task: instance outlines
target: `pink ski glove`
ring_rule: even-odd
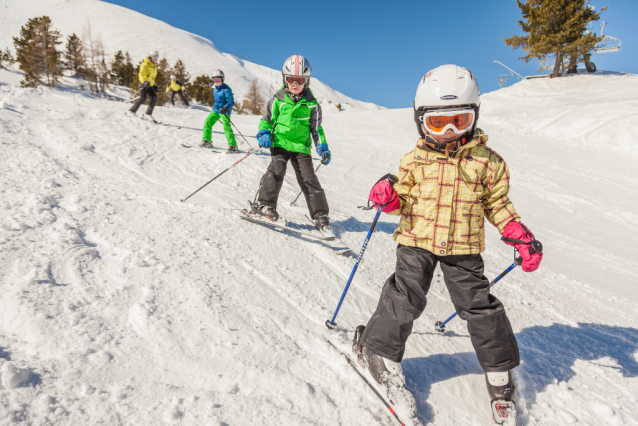
[[[514,221],[510,221],[504,228],[502,240],[507,244],[515,247],[518,251],[523,260],[521,267],[526,272],[534,272],[539,266],[543,256],[542,249],[542,244],[536,240],[531,232],[524,224]]]
[[[400,200],[397,193],[393,188],[393,185],[386,178],[376,183],[373,187],[369,195],[369,199],[379,210],[380,206],[385,206],[382,212],[388,213],[392,212],[400,208]]]

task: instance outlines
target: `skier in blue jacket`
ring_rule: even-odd
[[[229,145],[228,150],[229,153],[234,153],[239,151],[237,147],[236,139],[232,129],[229,117],[235,104],[232,89],[224,83],[224,73],[220,70],[214,70],[212,74],[214,85],[213,92],[215,102],[213,106],[213,110],[206,119],[203,130],[203,135],[201,147],[209,148],[212,147],[211,137],[212,135],[212,128],[217,121],[221,119],[223,126],[225,135]]]

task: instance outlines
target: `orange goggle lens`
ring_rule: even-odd
[[[447,125],[451,124],[459,130],[465,129],[471,125],[473,118],[473,114],[468,112],[447,116],[431,116],[425,117],[424,123],[427,128],[435,132],[441,132]]]

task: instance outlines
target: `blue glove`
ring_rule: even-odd
[[[316,147],[316,151],[321,158],[321,163],[324,165],[328,165],[331,159],[331,154],[328,148],[328,144],[320,144]]]
[[[270,148],[272,145],[271,135],[271,131],[269,130],[264,129],[259,131],[256,136],[258,140],[259,146],[263,148]]]

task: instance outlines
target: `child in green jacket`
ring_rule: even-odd
[[[257,196],[250,214],[275,221],[280,217],[276,211],[278,198],[286,171],[288,160],[292,164],[298,182],[305,197],[311,217],[320,231],[325,234],[332,234],[328,215],[329,209],[325,194],[314,172],[311,153],[311,144],[314,143],[322,164],[329,164],[331,156],[321,124],[322,120],[321,107],[309,88],[311,69],[309,62],[301,55],[293,55],[284,62],[283,73],[284,87],[269,101],[264,115],[260,123],[257,138],[261,148],[270,148],[272,157],[270,166],[261,180]]]

